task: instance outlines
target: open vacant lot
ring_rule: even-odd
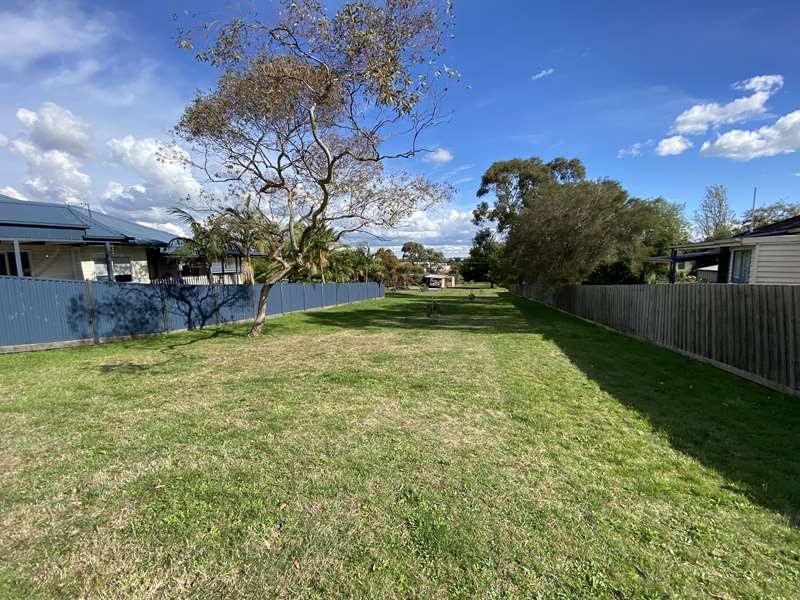
[[[638,597],[791,598],[800,588],[800,402],[661,349],[620,336],[507,293],[481,289],[473,302],[464,290],[402,295],[329,310],[292,315],[268,322],[264,338],[247,340],[244,327],[214,329],[79,349],[0,356],[0,596],[185,597],[275,596],[282,597]],[[428,317],[430,298],[439,298],[440,316]]]

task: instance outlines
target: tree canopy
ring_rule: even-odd
[[[503,244],[496,240],[491,228],[483,228],[477,232],[473,239],[473,245],[469,252],[469,256],[460,266],[460,274],[466,281],[488,281],[492,283],[497,283],[501,281],[503,276],[501,265]]]
[[[580,160],[558,157],[546,163],[536,156],[526,159],[517,158],[493,163],[484,174],[477,194],[479,198],[491,194],[496,198],[492,207],[486,201],[480,202],[473,212],[473,220],[476,225],[481,225],[488,221],[495,222],[498,232],[504,233],[508,230],[516,216],[533,202],[543,189],[555,184],[574,183],[585,179],[585,169]]]
[[[191,145],[195,164],[211,183],[232,187],[226,198],[240,199],[234,205],[210,192],[205,199],[213,211],[249,205],[270,224],[268,251],[270,261],[280,267],[268,275],[251,335],[258,335],[263,323],[270,284],[308,265],[318,231],[332,229],[334,242],[352,231],[392,228],[415,212],[449,197],[450,188],[400,170],[385,171],[383,164],[387,159],[411,157],[424,150],[417,143],[422,132],[439,122],[439,99],[444,86],[434,84],[437,76],[458,77],[455,72],[438,64],[452,20],[450,4],[433,0],[393,0],[384,4],[369,0],[344,3],[331,15],[315,0],[284,0],[282,10],[269,20],[237,18],[224,23],[202,23],[201,30],[211,33],[209,44],[197,52],[197,59],[220,71],[214,89],[199,92],[185,110],[175,130],[177,135]],[[178,36],[181,48],[193,48],[197,40],[190,29]]]
[[[660,198],[645,200],[629,196],[619,183],[608,180],[587,180],[582,162],[578,159],[557,158],[547,162],[537,157],[495,162],[484,174],[478,196],[494,195],[494,204],[482,201],[473,213],[476,224],[495,223],[499,236],[505,236],[505,243],[496,240],[490,228],[478,232],[463,271],[466,279],[484,277],[494,282],[503,277],[555,285],[587,281],[597,283],[641,281],[643,272],[643,258],[667,251],[672,244],[688,240],[690,227],[682,215],[683,207]]]
[[[742,229],[747,232],[751,227],[755,228],[764,226],[793,217],[800,215],[800,203],[775,202],[768,205],[756,208],[754,212],[752,209],[746,211],[742,217]]]
[[[732,236],[737,227],[736,213],[730,207],[726,188],[721,185],[713,185],[706,188],[705,194],[694,216],[695,225],[700,236],[705,240],[712,240],[726,238]]]

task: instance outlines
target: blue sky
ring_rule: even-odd
[[[395,236],[391,246],[408,237],[443,249],[449,254],[465,254],[472,234],[469,218],[481,173],[495,160],[538,155],[546,160],[559,155],[583,159],[590,176],[618,179],[634,196],[662,196],[685,204],[689,216],[709,184],[724,184],[737,211],[749,208],[753,186],[759,186],[759,202],[800,201],[800,115],[800,46],[800,5],[796,2],[650,2],[494,3],[464,0],[456,3],[456,26],[446,63],[462,73],[465,86],[453,86],[444,103],[453,112],[450,121],[429,134],[425,143],[438,152],[404,166],[455,183],[458,191],[451,206],[420,216]],[[200,185],[192,174],[154,160],[158,146],[171,143],[170,130],[195,89],[209,86],[211,73],[175,47],[176,25],[170,15],[188,10],[216,16],[220,3],[138,2],[12,2],[0,8],[0,147],[0,190],[32,199],[87,202],[144,223],[170,227],[165,208]]]

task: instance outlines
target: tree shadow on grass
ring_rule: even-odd
[[[754,502],[781,513],[797,528],[800,523],[800,400],[758,385],[658,346],[629,338],[531,301],[506,293],[502,299],[514,305],[524,317],[531,329],[557,344],[571,362],[619,402],[646,417],[654,428],[667,436],[673,448],[694,458],[731,481]]]
[[[633,409],[649,420],[653,428],[664,433],[674,449],[694,458],[733,482],[733,487],[764,507],[780,512],[797,528],[800,523],[800,400],[763,387],[660,347],[612,332],[532,301],[501,291],[498,297],[479,297],[474,300],[444,293],[436,298],[442,313],[437,319],[427,316],[432,297],[425,295],[396,293],[394,297],[405,297],[405,302],[380,302],[346,311],[316,312],[307,315],[313,322],[328,327],[366,330],[389,328],[425,331],[459,331],[491,335],[510,333],[538,335],[556,344],[572,363],[620,403]]]
[[[156,349],[166,357],[162,360],[154,362],[142,363],[131,361],[113,362],[100,365],[96,369],[103,374],[111,374],[115,373],[128,374],[139,374],[163,369],[174,365],[179,361],[191,361],[192,357],[181,352],[181,349],[191,346],[197,343],[226,338],[244,338],[244,332],[226,327],[217,327],[212,329],[197,330],[184,334],[180,338],[166,337],[139,339],[128,343],[123,347],[141,349]]]

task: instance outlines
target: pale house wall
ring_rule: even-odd
[[[754,254],[754,267],[751,272],[751,283],[762,284],[789,284],[800,285],[800,236],[777,236],[771,239],[765,239],[760,241]]]

